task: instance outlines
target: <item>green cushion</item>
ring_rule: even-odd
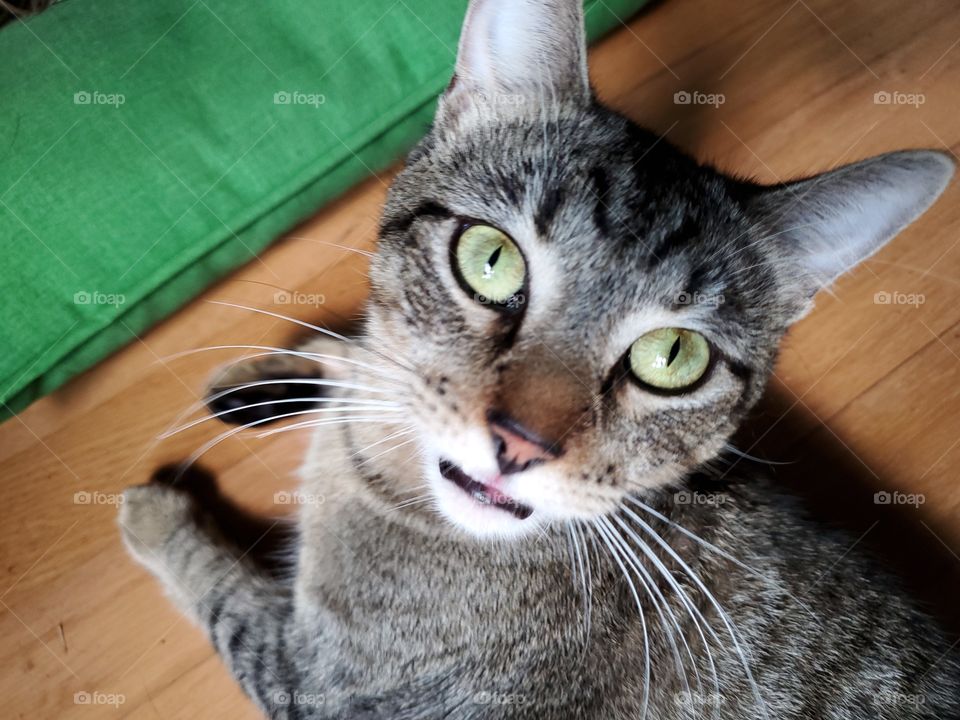
[[[0,399],[7,413],[19,410],[127,342],[268,245],[274,238],[360,179],[396,160],[423,134],[432,116],[435,98],[449,80],[466,1],[438,0],[272,0],[269,4],[213,0],[166,0],[151,2],[72,0],[0,31],[4,59],[0,87],[0,121],[5,131],[0,149],[0,293],[5,305],[0,320]],[[586,0],[589,35],[596,38],[640,6],[645,0]]]

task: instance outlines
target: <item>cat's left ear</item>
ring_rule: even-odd
[[[769,236],[769,247],[776,261],[788,269],[782,274],[788,284],[789,301],[809,310],[812,296],[877,251],[929,208],[946,187],[954,172],[955,164],[949,156],[939,151],[920,150],[893,152],[848,165],[812,178],[757,190],[748,202],[748,211]]]
[[[454,78],[440,102],[438,120],[450,120],[470,110],[492,113],[515,110],[524,106],[562,102],[588,102],[591,98],[586,59],[586,44],[582,0],[471,0],[461,33]]]

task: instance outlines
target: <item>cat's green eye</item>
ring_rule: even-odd
[[[488,225],[472,225],[462,232],[454,248],[456,266],[462,279],[475,296],[478,302],[506,305],[513,301],[523,288],[526,275],[525,261],[517,245],[502,231]]]
[[[656,389],[671,392],[680,391],[693,385],[702,378],[710,363],[710,348],[704,337],[695,331],[677,328],[661,328],[647,333],[634,342],[630,349],[629,358],[630,367],[635,376],[643,383]]]

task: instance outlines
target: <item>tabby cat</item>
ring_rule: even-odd
[[[588,82],[582,8],[578,0],[472,0],[463,29],[454,78],[440,101],[434,124],[391,187],[383,215],[362,336],[346,338],[321,329],[303,346],[234,365],[215,378],[207,400],[219,418],[253,427],[285,416],[313,434],[301,475],[293,577],[267,571],[231,542],[190,490],[191,476],[127,489],[119,520],[130,553],[157,577],[179,608],[203,628],[237,680],[265,715],[276,718],[606,718],[960,719],[960,664],[944,631],[922,612],[883,565],[841,533],[818,523],[768,480],[735,469],[720,481],[707,470],[763,391],[785,330],[809,310],[816,293],[888,241],[932,204],[954,173],[947,155],[931,151],[892,152],[811,178],[770,187],[727,177],[598,103]]]

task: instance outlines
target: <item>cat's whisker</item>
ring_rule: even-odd
[[[634,497],[628,495],[625,499],[640,509],[665,523],[712,552],[732,563],[741,569],[762,580],[766,581],[767,575],[713,544]],[[805,610],[818,625],[822,624],[819,618],[810,610],[809,606],[787,591],[781,588],[798,606]]]
[[[234,385],[224,389],[193,404],[181,413],[177,417],[168,429],[161,434],[161,438],[182,422],[188,415],[231,393],[256,387],[281,384],[310,385],[324,387],[331,387],[377,393],[390,396],[388,391],[382,389],[351,383],[345,383],[340,381],[316,379],[294,378],[296,379],[273,379],[256,381]],[[393,402],[388,399],[383,402]]]
[[[340,362],[376,371],[380,371],[379,367],[353,359],[337,355],[263,345],[232,344],[228,345],[216,345],[190,349],[168,355],[155,361],[163,363],[183,357],[206,352],[225,350],[258,350],[264,352],[239,358],[236,362],[243,362],[253,358],[275,355],[281,355],[297,357],[316,362],[322,366],[325,362]]]
[[[408,456],[399,462],[399,464],[393,466],[393,471],[399,471],[405,468],[408,464],[414,460],[422,460],[424,454],[421,448],[418,447],[408,454]]]
[[[565,524],[565,528],[567,537],[567,543],[571,564],[571,578],[573,582],[576,586],[578,577],[577,567],[575,563],[575,550],[574,550],[572,537],[570,529],[571,524],[568,520]]]
[[[353,383],[317,378],[292,378],[288,379],[276,378],[266,380],[252,381],[248,383],[241,383],[227,387],[211,395],[192,403],[178,415],[166,430],[157,437],[158,441],[169,434],[191,414],[207,406],[211,403],[229,394],[250,388],[266,385],[287,384],[313,385],[323,387],[330,387],[376,393],[390,397],[391,392],[385,389]],[[383,399],[384,403],[393,403],[399,405],[395,400]]]
[[[256,435],[257,440],[275,435],[307,428],[344,424],[350,424],[358,422],[369,422],[384,425],[400,424],[402,420],[393,418],[389,416],[353,416],[349,415],[330,419],[323,418],[306,421],[262,432]],[[315,414],[317,410],[308,410],[296,414]],[[293,415],[288,414],[280,417]]]
[[[415,368],[408,367],[395,358],[390,357],[373,349],[366,347],[355,340],[346,336],[301,320],[270,311],[229,302],[212,300],[209,303],[243,310],[272,317],[290,322],[333,338],[361,348],[386,360],[409,372],[416,373]]]
[[[349,455],[349,460],[355,458],[361,455],[368,450],[390,440],[409,434],[415,431],[414,426],[408,426],[386,436],[360,449],[355,451]]]
[[[304,385],[318,387],[328,387],[374,393],[389,396],[389,392],[383,389],[341,381],[317,379],[292,378],[288,379],[274,379],[254,381],[231,386],[219,391],[195,404],[195,409],[208,405],[229,394],[258,387],[278,385]],[[392,403],[394,402],[385,398],[384,403]],[[183,418],[178,418],[178,422]]]
[[[399,504],[391,507],[387,509],[387,512],[392,512],[415,505],[424,503],[434,499],[433,494],[425,494],[402,502]]]
[[[626,532],[628,537],[633,540],[667,582],[678,598],[691,619],[705,651],[715,691],[719,695],[719,678],[709,641],[703,631],[703,626],[720,647],[723,644],[715,632],[689,596],[660,558],[653,551],[625,522],[622,518],[614,515],[614,521]],[[683,634],[680,634],[695,670],[698,687],[702,690],[703,684],[698,668]],[[626,513],[630,513],[629,509],[621,504],[621,509]],[[718,709],[714,707],[714,715]]]
[[[258,407],[283,404],[297,403],[301,404],[324,403],[335,404],[335,407],[320,409],[313,409],[317,412],[337,412],[349,410],[363,410],[374,407],[383,411],[400,411],[400,407],[393,403],[355,398],[329,398],[304,397],[300,398],[285,398],[254,403],[220,411],[194,420],[181,426],[164,432],[157,437],[161,439],[165,439],[203,423],[231,414]]]
[[[584,627],[584,650],[589,643],[591,626],[591,606],[587,583],[587,576],[583,556],[577,535],[572,521],[567,521],[566,526],[572,548],[572,555],[571,560],[574,572],[574,582],[579,579],[582,592]]]
[[[615,545],[606,536],[601,525],[594,520],[592,524],[598,534],[599,539],[605,544],[614,560],[619,567],[633,597],[639,614],[643,638],[644,654],[644,687],[642,703],[641,720],[645,720],[649,702],[651,670],[650,644],[643,605],[632,578],[620,557]]]
[[[269,422],[288,417],[300,416],[314,412],[313,410],[294,411],[266,418],[262,418],[236,427],[226,431],[206,443],[196,450],[180,467],[174,479],[174,483],[178,483],[187,470],[191,467],[207,452],[222,442],[247,429]],[[333,421],[326,421],[322,424],[335,423],[342,423],[347,421],[361,419],[349,417],[350,418],[339,418]]]
[[[363,459],[358,463],[361,465],[365,465],[385,455],[418,440],[417,436],[398,443],[385,450],[382,451],[372,456]]]
[[[375,253],[358,248],[313,238],[301,236],[287,236],[292,240],[301,240],[315,243],[337,248],[351,252],[370,258],[374,257]]]
[[[725,443],[724,448],[741,458],[761,464],[777,466],[788,465],[794,464],[798,461],[773,461],[764,459],[751,455],[740,450],[730,443]]]
[[[724,473],[722,469],[715,466],[713,462],[721,462],[730,464],[730,461],[726,459],[721,455],[701,463],[701,468],[709,472],[704,474],[707,474],[711,477],[717,479],[723,477]]]
[[[534,531],[536,531],[542,540],[549,542],[552,540],[546,531],[546,527],[544,523],[540,522],[539,520],[535,520],[532,527]]]
[[[410,488],[394,491],[398,494],[407,494],[430,488],[429,483],[424,483]]]
[[[674,629],[679,636],[690,665],[694,674],[698,690],[702,690],[703,686],[702,680],[696,660],[686,639],[686,634],[683,630],[665,595],[661,592],[654,577],[646,568],[634,549],[623,535],[614,528],[610,518],[602,518],[610,534],[621,544],[625,555],[631,558],[636,571],[641,572],[647,584],[662,604],[665,610],[669,615]],[[690,689],[688,680],[685,674],[683,658],[679,655],[679,649],[668,631],[667,638],[671,644],[681,677],[685,685],[685,690],[689,693]],[[657,560],[646,545],[640,541],[641,551],[648,560]],[[621,528],[630,530],[624,526],[620,517],[615,515],[611,517]],[[709,657],[709,646],[700,632]],[[676,585],[668,582],[675,591],[679,589]],[[685,596],[680,596],[681,604],[684,604]],[[694,624],[697,625],[697,618],[693,616]]]
[[[581,573],[584,581],[585,627],[585,634],[589,644],[592,622],[593,588],[593,581],[589,555],[587,551],[586,542],[579,521],[575,521],[573,525],[574,536],[578,550],[581,554],[580,560],[581,564]]]
[[[645,590],[658,616],[666,638],[671,647],[678,675],[688,696],[690,692],[689,682],[682,656],[674,638],[675,634],[679,635],[688,655],[698,681],[698,686],[702,686],[697,666],[675,615],[670,608],[668,602],[634,551],[613,526],[608,518],[602,517],[598,521],[605,529],[608,537],[619,546],[623,557],[631,567]],[[669,617],[672,624],[668,624],[665,612]]]
[[[739,633],[729,615],[702,580],[673,548],[645,521],[634,513],[631,514],[632,519],[662,548],[673,558],[696,585],[717,612],[726,629],[735,649],[757,703],[764,717],[769,717],[763,699],[753,675],[744,649],[739,638]]]

